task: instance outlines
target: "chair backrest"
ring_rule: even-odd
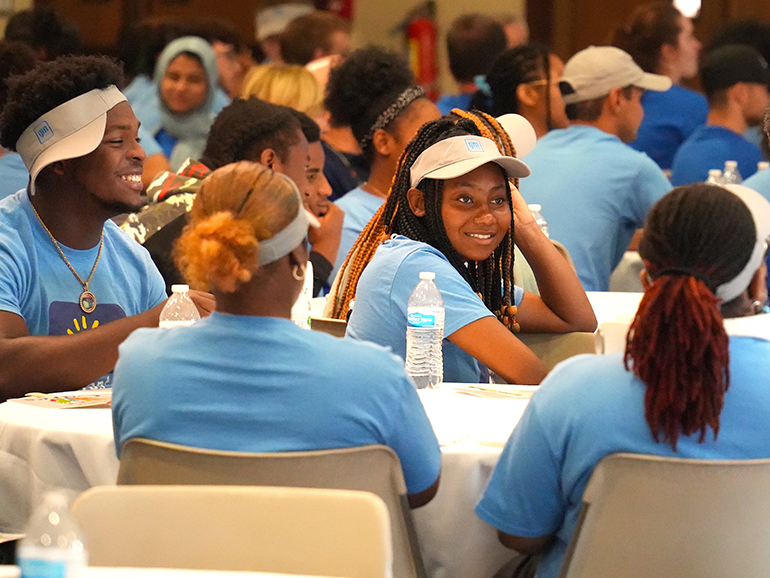
[[[387,509],[380,498],[370,493],[339,490],[295,488],[214,486],[102,486],[89,489],[75,500],[72,509],[87,540],[91,565],[99,566],[252,571],[359,578],[390,578],[391,557],[390,533]]]
[[[598,330],[594,332],[574,332],[561,334],[541,333],[518,333],[517,337],[537,355],[549,370],[562,361],[575,355],[587,353],[595,354],[604,352],[604,340],[603,333]]]
[[[691,460],[632,454],[613,454],[603,459],[596,467],[585,490],[581,515],[559,575],[563,578],[651,578],[670,577],[683,578],[766,577],[770,566],[770,460]]]
[[[424,578],[426,574],[420,552],[413,520],[407,499],[405,482],[397,455],[387,446],[377,445],[314,451],[265,453],[228,452],[202,449],[134,437],[126,442],[122,450],[117,484],[217,484],[283,486],[344,489],[372,492],[384,500],[390,515],[394,555],[393,574],[396,578]]]
[[[319,317],[311,317],[311,330],[323,332],[336,337],[345,337],[347,322],[343,320]]]

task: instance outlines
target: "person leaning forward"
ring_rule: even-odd
[[[120,67],[109,58],[67,57],[43,64],[9,83],[9,97],[0,117],[1,146],[18,151],[30,173],[29,187],[0,202],[0,399],[17,396],[33,391],[50,392],[91,386],[109,387],[120,344],[135,328],[156,326],[166,297],[162,278],[145,250],[125,235],[108,219],[123,212],[140,208],[142,166],[145,154],[137,139],[139,123],[125,98],[116,87],[123,77]],[[213,298],[205,293],[192,293],[196,304],[204,315],[214,308]]]

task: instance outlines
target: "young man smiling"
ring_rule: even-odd
[[[28,187],[0,202],[0,399],[21,395],[31,391],[52,391],[109,385],[120,343],[136,328],[156,326],[165,296],[162,279],[145,251],[126,236],[108,219],[123,212],[137,210],[141,204],[143,151],[137,137],[139,122],[117,86],[122,78],[120,67],[109,59],[97,57],[70,57],[43,64],[9,83],[9,97],[0,117],[0,144],[19,152],[31,176]],[[199,307],[210,311],[214,302],[198,294]]]

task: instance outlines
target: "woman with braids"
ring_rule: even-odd
[[[528,44],[505,51],[497,58],[484,78],[476,81],[479,89],[472,98],[470,108],[486,112],[496,117],[511,113],[520,114],[531,123],[538,139],[554,128],[565,128],[569,126],[569,121],[566,115],[564,101],[559,87],[559,83],[564,66],[562,60],[545,46],[540,44]]]
[[[308,256],[306,241],[309,226],[318,226],[316,219],[304,209],[299,190],[290,179],[259,164],[241,161],[217,169],[201,183],[190,213],[190,221],[177,244],[177,264],[194,286],[208,287],[218,298],[216,314],[189,327],[132,334],[121,346],[113,396],[113,419],[117,452],[129,438],[142,437],[204,448],[237,451],[278,452],[386,444],[396,452],[402,465],[411,504],[415,507],[429,501],[437,490],[440,465],[440,449],[427,416],[401,361],[380,348],[301,329],[290,320],[292,306],[302,288]]]
[[[770,204],[756,192],[735,184],[728,189],[702,184],[676,188],[656,203],[649,213],[639,249],[646,271],[642,274],[645,292],[628,334],[625,355],[578,356],[559,365],[535,393],[507,443],[476,513],[498,530],[502,543],[524,554],[543,553],[536,574],[539,578],[556,578],[577,520],[585,487],[595,465],[608,454],[624,452],[699,459],[749,459],[770,457],[770,389],[766,384],[770,369],[770,317],[759,313],[767,297],[764,258],[770,233]]]
[[[539,229],[518,190],[507,180],[529,175],[529,169],[521,160],[501,154],[492,138],[503,138],[509,151],[512,147],[509,137],[492,117],[484,115],[486,139],[470,119],[446,117],[424,125],[404,151],[388,201],[366,227],[353,250],[346,271],[347,285],[337,291],[337,316],[344,317],[354,292],[356,300],[347,330],[349,336],[389,346],[398,355],[405,356],[407,302],[421,271],[433,271],[445,305],[444,380],[462,382],[488,381],[487,367],[510,382],[536,384],[546,375],[546,369],[536,356],[512,334],[520,328],[533,332],[593,331],[596,326],[595,316],[574,272]],[[526,292],[512,284],[514,230],[516,242],[533,269],[542,297]]]
[[[400,55],[379,47],[371,47],[356,51],[344,62],[331,71],[325,103],[333,124],[349,125],[371,169],[367,181],[347,193],[335,203],[345,212],[341,242],[335,267],[330,278],[333,281],[348,252],[365,226],[386,199],[401,153],[423,124],[440,116],[438,109],[426,96],[423,90],[415,84],[414,76],[407,63]]]

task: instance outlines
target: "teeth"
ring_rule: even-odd
[[[132,182],[140,182],[141,180],[141,175],[137,174],[132,174],[134,175],[126,175],[119,177],[123,180],[129,181]]]
[[[480,234],[468,233],[467,235],[474,238],[483,239],[485,240],[490,239],[494,237],[494,235],[490,234],[484,235]]]

